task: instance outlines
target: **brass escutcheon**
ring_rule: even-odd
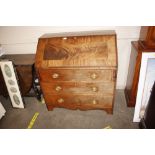
[[[97,75],[98,74],[95,73],[91,74],[91,78],[94,79],[98,78],[97,77]]]
[[[92,91],[95,92],[99,91],[98,90],[98,88],[94,86],[93,88],[92,86]]]
[[[63,97],[62,99],[61,97],[59,100],[58,98],[58,103],[63,103],[64,101]]]
[[[56,86],[55,90],[58,92],[58,91],[62,90],[62,87],[60,86]]]
[[[52,76],[54,80],[55,79],[59,77],[59,74],[58,73],[54,73]]]
[[[92,104],[96,105],[98,103],[97,100],[94,99],[92,102]]]

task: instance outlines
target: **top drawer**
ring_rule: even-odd
[[[116,70],[109,69],[39,69],[40,80],[44,82],[62,81],[85,81],[89,82],[98,81],[115,81],[116,75]]]

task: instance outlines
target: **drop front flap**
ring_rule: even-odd
[[[109,66],[116,67],[117,63],[116,56],[116,36],[114,35],[95,35],[93,36],[70,36],[62,37],[41,38],[40,38],[37,49],[40,53],[42,55],[40,63],[41,63],[46,67],[58,67],[65,66],[63,67],[75,66],[79,67],[84,66]]]

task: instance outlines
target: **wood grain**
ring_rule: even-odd
[[[19,82],[20,90],[22,94],[22,96],[27,96],[29,92],[32,87],[32,66],[34,65],[35,61],[35,54],[14,54],[12,55],[4,55],[0,58],[3,59],[7,59],[12,61],[14,65],[18,76]],[[0,73],[0,94],[2,94],[4,96],[8,96],[7,87],[6,89],[5,83],[3,77],[1,73],[1,70]]]
[[[56,94],[58,95],[63,93],[74,94],[95,94],[93,95],[99,94],[97,93],[103,94],[104,91],[104,95],[113,95],[113,92],[115,84],[114,82],[96,82],[92,83],[80,82],[64,82],[60,81],[62,82],[47,83],[41,82],[41,86],[44,93],[47,94]]]
[[[102,36],[103,35],[99,36],[89,36],[69,37],[70,36],[64,37],[68,39],[66,39],[59,37],[47,39],[47,38],[42,39],[42,38],[39,39],[39,43],[37,49],[36,62],[37,60],[36,64],[39,64],[39,61],[42,61],[42,63],[48,65],[46,66],[41,66],[43,67],[70,66],[117,66],[116,47],[115,49],[116,45],[115,39],[116,41],[116,35]],[[38,52],[41,51],[43,52]]]
[[[91,81],[89,82],[98,81],[114,81],[115,79],[115,75],[114,70],[108,70],[90,69],[85,69],[83,70],[79,68],[77,69],[39,69],[39,72],[40,80],[44,82],[48,81],[48,82],[65,81]],[[51,77],[55,74],[58,74],[59,76],[60,77],[56,78]],[[96,74],[96,78],[94,79],[91,77],[95,74]]]
[[[112,104],[113,96],[94,95],[74,95],[70,96],[70,94],[64,94],[62,95],[46,95],[45,98],[46,104],[49,106],[65,108],[74,109],[80,109],[84,110],[89,109],[111,109],[112,112]],[[58,99],[62,99],[65,100],[61,103],[57,102],[60,100]],[[94,104],[94,99],[96,102],[96,104]]]
[[[145,48],[155,48],[155,26],[143,26],[141,27],[140,36],[140,41],[139,41],[141,45]]]
[[[19,81],[19,83],[21,90],[22,95],[24,95],[28,94],[32,87],[32,81],[33,83],[32,79],[33,81],[32,72],[32,68],[31,64],[30,66],[26,65],[28,66],[16,66],[16,70],[18,75]]]
[[[8,93],[7,89],[3,76],[1,68],[0,69],[0,95],[2,95],[6,97],[9,96]]]
[[[26,66],[26,65],[30,66],[34,64],[35,60],[35,54],[10,54],[8,55],[4,55],[0,58],[5,59],[7,59],[13,62],[15,66],[20,66],[18,65]]]
[[[139,77],[141,64],[142,54],[144,52],[151,52],[155,51],[155,26],[142,26],[140,33],[139,41],[133,42],[132,43],[132,48],[129,65],[127,80],[127,82],[125,90],[125,94],[127,102],[127,105],[130,107],[134,107],[136,103],[137,92],[138,88]]]
[[[138,41],[136,42],[132,42],[132,48],[130,60],[129,65],[128,75],[127,78],[127,82],[125,90],[125,94],[127,102],[128,107],[134,107],[136,103],[137,92],[138,88],[139,77],[141,64],[142,54],[144,52],[151,52],[155,50],[155,47],[154,49],[149,47],[148,48],[144,48]]]
[[[115,89],[116,85],[117,71],[117,50],[116,33],[111,33],[106,31],[106,33],[101,32],[99,33],[94,32],[92,33],[76,33],[54,34],[44,35],[43,37],[39,38],[38,43],[35,61],[35,66],[39,77],[40,83],[48,110],[52,110],[54,107],[58,107],[72,109],[88,110],[91,109],[103,109],[108,113],[112,114],[113,110]]]

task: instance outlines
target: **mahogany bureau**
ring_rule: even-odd
[[[43,94],[48,110],[51,110],[55,107],[61,107],[71,109],[89,110],[90,109],[102,109],[111,114],[113,113],[114,96],[115,90],[117,70],[117,56],[116,35],[114,31],[95,31],[91,32],[82,32],[50,34],[46,34],[39,38],[38,43],[35,61],[35,65],[37,73],[39,78],[40,84]]]

